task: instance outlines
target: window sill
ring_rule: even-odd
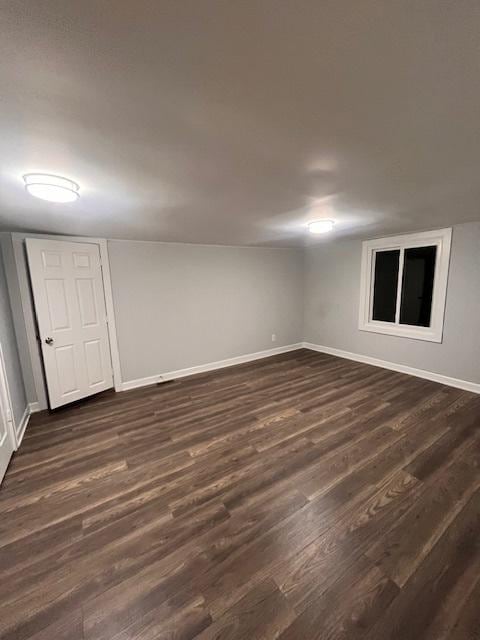
[[[435,331],[434,329],[425,327],[416,327],[405,325],[393,325],[389,323],[377,322],[359,323],[359,330],[364,331],[388,335],[432,342],[441,343],[442,341],[442,331]]]

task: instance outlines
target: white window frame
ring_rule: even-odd
[[[360,293],[359,330],[441,343],[442,341],[451,244],[452,228],[382,238],[363,242],[361,272]],[[400,324],[399,320],[401,292],[405,248],[432,246],[437,246],[430,327],[422,327]],[[400,250],[395,323],[372,320],[375,252],[395,249]]]

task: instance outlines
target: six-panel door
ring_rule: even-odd
[[[107,321],[99,247],[95,244],[37,239],[27,239],[26,244],[34,299],[51,409],[111,388],[113,383]]]

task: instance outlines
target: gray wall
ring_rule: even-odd
[[[20,363],[19,356],[11,311],[8,291],[4,268],[3,253],[0,245],[0,341],[3,350],[7,377],[16,427],[18,428],[24,413],[27,406],[27,402]]]
[[[360,331],[358,327],[359,289],[362,242],[357,240],[346,240],[307,249],[305,263],[305,338],[308,342],[369,356],[473,382],[480,382],[480,222],[454,225],[443,339],[441,344]]]
[[[361,248],[360,240],[329,241],[308,250],[229,247],[164,243],[108,241],[123,382],[298,342],[303,340],[480,383],[480,222],[454,226],[443,345],[358,331],[358,312]],[[8,278],[18,343],[29,402],[44,401],[43,376],[34,377],[34,367],[42,369],[33,328],[33,312],[30,299],[20,303],[20,285],[29,288],[23,246],[24,234],[3,234],[2,243],[7,261]],[[16,380],[16,414],[26,408],[15,341],[9,340],[13,370],[9,377]],[[4,278],[2,272],[0,331],[13,333]],[[277,334],[277,342],[271,343],[271,333]],[[30,324],[25,325],[24,311]]]
[[[123,381],[127,381],[299,342],[303,336],[303,252],[295,249],[250,248],[127,241],[109,241],[108,245],[115,313]],[[271,334],[276,334],[277,340],[272,344]]]

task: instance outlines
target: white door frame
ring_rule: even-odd
[[[116,391],[121,391],[122,381],[113,301],[107,240],[103,238],[95,238],[87,237],[13,232],[12,236],[18,281],[32,369],[37,395],[37,404],[31,408],[35,411],[48,408],[46,382],[44,376],[41,348],[37,340],[37,324],[29,277],[28,265],[25,248],[25,238],[33,238],[95,244],[99,246],[102,268],[102,276],[105,296],[113,374],[114,387]]]
[[[20,443],[17,436],[17,431],[13,409],[5,366],[5,361],[1,342],[0,344],[0,399],[3,408],[6,413],[6,426],[9,438],[11,442],[14,451],[16,451]]]

